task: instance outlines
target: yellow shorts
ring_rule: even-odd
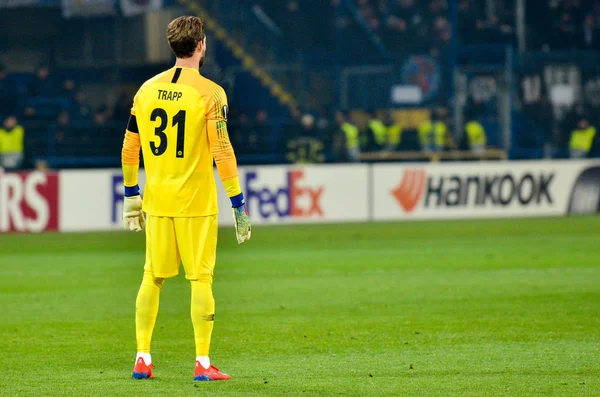
[[[187,279],[194,280],[206,275],[212,276],[216,260],[216,254],[218,227],[217,215],[202,217],[179,218],[150,216],[146,219],[146,263],[144,269],[152,272],[156,278],[170,278],[178,275],[181,261],[183,264]]]

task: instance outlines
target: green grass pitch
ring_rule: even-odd
[[[549,219],[256,227],[250,244],[237,247],[232,229],[222,229],[214,287],[218,308],[211,355],[213,363],[234,377],[230,382],[196,382],[192,381],[194,360],[193,332],[189,314],[189,285],[181,275],[165,284],[153,344],[156,380],[136,382],[130,378],[135,352],[134,305],[144,260],[143,235],[122,232],[78,234],[0,235],[0,396],[297,396],[527,396],[600,396],[600,217]]]

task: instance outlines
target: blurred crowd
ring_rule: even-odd
[[[417,1],[413,0],[358,0],[357,4],[362,17],[370,28],[381,36],[389,49],[396,52],[423,52],[430,51],[438,53],[449,46],[451,38],[451,26],[449,22],[449,15],[448,2],[444,0]]]
[[[347,47],[360,55],[365,55],[365,49],[374,48],[360,25],[362,23],[383,40],[385,46],[393,52],[407,52],[430,53],[434,55],[443,54],[447,50],[452,37],[451,16],[448,0],[354,0],[357,16],[349,11],[347,7],[338,7],[342,0],[327,0],[322,2],[294,0],[284,0],[275,2],[268,0],[255,0],[255,4],[259,5],[277,25],[292,45],[303,50],[313,50],[317,48],[345,51],[343,43],[352,43]],[[458,15],[460,22],[458,29],[462,43],[514,43],[515,37],[514,0],[493,0],[493,7],[487,7],[484,2],[472,0],[459,0]]]
[[[230,138],[238,154],[262,156],[271,145],[275,145],[275,152],[285,154],[285,161],[293,163],[350,162],[392,159],[429,160],[439,158],[443,152],[472,153],[467,158],[485,158],[488,145],[488,138],[483,124],[475,117],[469,117],[461,131],[456,131],[451,115],[446,107],[437,108],[414,110],[415,114],[420,113],[418,120],[407,124],[405,114],[394,109],[383,109],[364,111],[358,110],[350,112],[338,111],[333,114],[324,111],[316,113],[293,113],[291,121],[279,124],[270,120],[268,114],[263,110],[258,111],[254,118],[243,114],[235,114],[230,118],[229,125]],[[281,139],[268,140],[275,132]]]
[[[467,106],[460,131],[454,125],[454,120],[448,109],[443,107],[432,108],[417,122],[407,123],[405,118],[395,110],[355,110],[351,113],[323,111],[314,113],[292,112],[291,117],[271,119],[266,110],[260,109],[250,114],[235,108],[230,113],[229,130],[231,140],[242,163],[286,162],[299,163],[334,162],[351,162],[389,158],[403,159],[402,153],[411,154],[405,159],[428,160],[437,158],[444,152],[468,152],[473,155],[467,158],[485,158],[490,145],[490,132],[474,106]],[[87,96],[72,79],[56,77],[46,66],[40,66],[26,85],[20,87],[5,67],[0,66],[0,165],[4,168],[36,167],[46,168],[48,159],[60,159],[62,166],[87,164],[117,166],[124,130],[130,111],[131,95],[121,94],[114,106],[101,105],[94,108],[87,100]],[[556,147],[569,149],[565,157],[581,158],[597,152],[599,147],[595,128],[600,124],[597,113],[581,104],[576,105],[559,126],[558,130],[553,127],[553,108],[548,102],[534,105],[535,109],[525,109],[548,134],[544,142],[525,142],[529,134],[522,134],[517,144],[523,148],[540,146],[550,142]],[[552,131],[559,131],[553,137]]]
[[[88,101],[87,95],[71,77],[57,75],[46,65],[39,66],[34,74],[13,73],[4,66],[0,64],[0,119],[4,121],[0,134],[0,165],[5,168],[28,167],[45,167],[46,159],[53,156],[71,157],[88,156],[99,157],[113,155],[122,140],[122,132],[129,116],[131,99],[128,95],[122,94],[113,107],[103,104],[93,107]],[[117,129],[113,128],[117,123],[124,127]]]
[[[481,159],[485,157],[488,143],[488,138],[483,124],[475,117],[469,117],[464,124],[461,131],[456,130],[451,114],[446,107],[430,108],[426,117],[420,117],[418,121],[411,123],[406,123],[406,113],[398,113],[394,110],[371,110],[352,115],[345,112],[337,112],[335,117],[337,132],[334,136],[334,152],[337,156],[337,160],[354,162],[364,160],[373,160],[389,158],[400,160],[426,160],[439,159],[443,152],[470,153],[466,158]],[[359,117],[363,113],[365,117]]]
[[[577,158],[600,157],[600,137],[597,133],[597,128],[600,128],[600,117],[599,108],[587,105],[582,102],[578,102],[564,114],[560,121],[556,122],[555,110],[550,102],[545,99],[535,103],[522,106],[522,112],[527,115],[534,124],[528,124],[524,126],[515,143],[518,147],[528,150],[545,150],[544,157],[561,158]],[[542,133],[539,137],[533,131],[539,129]]]
[[[394,52],[442,53],[450,43],[452,36],[451,17],[450,0],[352,0],[358,13],[358,18],[345,7],[338,7],[342,0],[306,1],[298,0],[254,0],[277,25],[290,44],[302,50],[312,50],[319,48],[329,50],[340,49],[345,41],[352,43],[352,47],[361,49],[360,55],[365,55],[364,49],[374,49],[360,25],[361,21],[382,39],[387,48]],[[525,1],[527,48],[552,50],[565,49],[600,49],[600,0],[540,0],[536,1]],[[494,0],[488,1],[458,0],[458,31],[461,44],[516,44],[516,0]]]
[[[460,150],[483,154],[490,144],[490,131],[477,115],[466,110],[459,131],[453,124],[453,118],[443,102],[428,111],[431,117],[409,126],[389,111],[357,109],[351,113],[328,111],[286,115],[269,115],[265,109],[244,110],[232,109],[229,125],[231,138],[240,157],[245,163],[280,162],[282,153],[286,162],[358,161],[370,153],[419,152],[430,155],[450,150]],[[62,166],[81,164],[81,159],[88,159],[87,165],[114,165],[119,156],[124,127],[129,116],[132,92],[124,92],[109,100],[100,96],[90,98],[73,77],[44,65],[39,66],[34,73],[15,73],[0,64],[0,166],[5,168],[45,167],[47,159],[60,158]],[[453,30],[450,22],[453,18],[450,0],[325,0],[321,1],[285,0],[253,0],[280,30],[287,46],[311,54],[354,54],[361,63],[369,63],[369,55],[375,50],[372,32],[380,39],[386,48],[396,53],[419,53],[444,58],[452,39]],[[600,49],[600,0],[541,0],[526,2],[527,47],[533,49]],[[515,43],[515,0],[457,0],[458,25],[456,30],[460,44]],[[566,149],[571,157],[589,156],[597,145],[596,128],[600,123],[594,111],[578,104],[558,125],[550,103],[546,101],[533,105],[536,109],[524,109],[547,135],[542,143]],[[522,148],[539,147],[541,143],[521,133],[516,141]],[[332,60],[331,55],[307,59]]]
[[[558,147],[569,147],[569,157],[574,158],[586,158],[590,156],[597,156],[600,150],[600,141],[597,135],[596,126],[600,126],[600,119],[597,112],[590,108],[578,102],[566,116],[559,131],[559,135],[556,138],[558,142]]]
[[[462,44],[516,44],[516,39],[515,32],[516,28],[515,9],[515,0],[494,0],[488,3],[479,1],[467,0],[459,0],[458,9],[458,15],[460,39]]]
[[[600,0],[543,0],[545,1],[526,2],[527,6],[526,16],[529,27],[528,32],[528,47],[533,49],[556,50],[583,49],[590,50],[600,50]]]
[[[113,107],[96,100],[97,106],[92,106],[85,91],[81,89],[74,79],[52,70],[47,65],[40,65],[33,75],[11,73],[5,66],[0,66],[0,166],[7,168],[35,167],[46,168],[48,160],[59,159],[62,166],[86,164],[115,165],[120,153],[123,131],[130,113],[131,95],[121,94]],[[436,152],[457,148],[451,133],[451,121],[447,111],[434,110],[432,119],[416,128],[407,128],[388,112],[372,110],[355,125],[353,119],[347,113],[322,111],[314,114],[293,112],[289,118],[271,119],[266,111],[260,109],[251,114],[232,109],[229,125],[231,139],[239,156],[247,162],[261,162],[270,153],[274,154],[273,161],[306,162],[341,161],[360,161],[360,153],[371,152],[417,151]]]

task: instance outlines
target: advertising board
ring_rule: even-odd
[[[58,173],[28,172],[9,173],[0,171],[0,233],[9,232],[39,232],[58,229],[59,219],[59,192]]]
[[[579,177],[587,172],[589,179],[593,179],[589,169],[597,169],[599,162],[587,161],[532,161],[526,162],[454,163],[430,164],[383,164],[373,166],[373,220],[395,220],[541,216],[557,216],[566,214],[572,206],[571,212],[583,213],[595,189],[600,189],[600,177],[577,190],[575,201],[571,197]]]
[[[600,161],[566,161],[559,161],[438,163],[440,164],[402,163],[366,165],[333,165],[240,167],[239,176],[241,187],[245,195],[253,225],[274,224],[322,223],[381,221],[435,220],[469,218],[560,216],[571,214],[588,214],[600,212]],[[0,173],[0,232],[39,232],[48,230],[75,231],[118,230],[122,229],[123,180],[120,168],[97,170],[68,170],[55,173],[32,172]],[[233,226],[230,202],[221,183],[217,180],[220,226]],[[142,195],[146,175],[140,169],[139,179]]]

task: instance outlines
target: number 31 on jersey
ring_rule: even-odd
[[[156,108],[151,112],[150,120],[153,122],[160,118],[160,125],[154,129],[154,133],[159,139],[158,145],[152,141],[150,143],[152,153],[156,156],[161,156],[166,152],[168,144],[168,138],[165,131],[171,119],[164,108]],[[185,130],[186,110],[181,110],[172,117],[172,127],[177,127],[176,158],[184,158],[184,152]]]

